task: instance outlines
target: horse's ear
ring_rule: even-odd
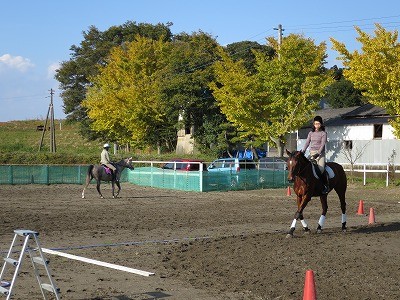
[[[288,156],[291,156],[291,153],[286,149],[285,149]]]

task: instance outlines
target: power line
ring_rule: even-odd
[[[0,101],[5,100],[16,100],[21,99],[21,100],[30,98],[30,99],[35,101],[42,100],[42,98],[46,98],[49,97],[44,94],[40,94],[42,95],[28,95],[24,96],[6,97],[2,97],[1,96]],[[37,98],[41,97],[40,98],[40,99]],[[33,99],[34,98],[36,99]]]
[[[368,18],[348,20],[328,22],[316,23],[305,24],[299,25],[285,26],[285,30],[293,32],[302,32],[306,31],[309,33],[317,33],[340,32],[354,30],[354,26],[357,26],[365,30],[375,28],[374,24],[354,24],[359,22],[383,20],[388,19],[395,18],[399,18],[400,15],[395,15],[393,16],[387,16],[372,18]],[[266,39],[266,35],[274,30],[271,26],[271,28],[265,31],[256,34],[244,40],[250,41],[257,37],[262,35],[263,37],[254,41],[258,42]],[[198,65],[181,72],[181,74],[190,73],[208,66],[213,64],[215,60],[209,62]],[[31,98],[44,97],[44,95],[31,95],[33,96],[28,96],[6,97],[0,98],[0,101],[5,100],[11,100],[27,98]],[[400,24],[400,22],[391,21],[393,22],[385,22],[380,25],[392,25],[387,27],[391,28],[395,28],[397,24]],[[323,25],[344,24],[347,23],[354,23],[349,25],[327,26],[320,26]],[[243,52],[251,48],[246,49],[242,49]],[[268,35],[272,37],[272,34]]]
[[[389,16],[373,18],[355,19],[351,20],[339,21],[327,22],[319,23],[315,23],[299,25],[293,25],[293,27],[305,27],[309,26],[326,25],[335,24],[348,23],[352,23],[364,21],[368,21],[386,19],[395,18],[399,18],[400,16],[400,15],[396,15],[394,16]]]

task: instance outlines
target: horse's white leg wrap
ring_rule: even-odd
[[[291,228],[295,228],[297,220],[295,219],[294,219],[291,225]]]
[[[321,215],[319,220],[318,223],[322,229],[324,226],[324,225],[326,217],[323,215]]]
[[[347,215],[346,214],[342,214],[342,223],[348,222],[347,221]]]
[[[301,219],[302,226],[305,228],[309,227],[308,226],[308,225],[304,219],[302,221]]]

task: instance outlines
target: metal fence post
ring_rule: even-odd
[[[203,192],[203,163],[199,163],[199,171],[200,169],[199,176],[199,188],[200,192]]]
[[[364,169],[363,180],[363,184],[365,187],[366,183],[366,164],[363,165]]]
[[[389,164],[387,164],[387,168],[386,181],[386,187],[388,187],[389,183]]]

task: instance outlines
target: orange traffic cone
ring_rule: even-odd
[[[289,185],[287,188],[287,196],[291,196],[291,190]]]
[[[357,215],[364,215],[364,205],[363,200],[360,200],[359,203],[358,212],[357,210]]]
[[[374,208],[370,208],[369,219],[369,224],[374,224],[375,222],[375,217]]]
[[[314,273],[312,270],[307,270],[306,273],[304,288],[303,295],[303,300],[315,300],[317,299],[315,286]]]

